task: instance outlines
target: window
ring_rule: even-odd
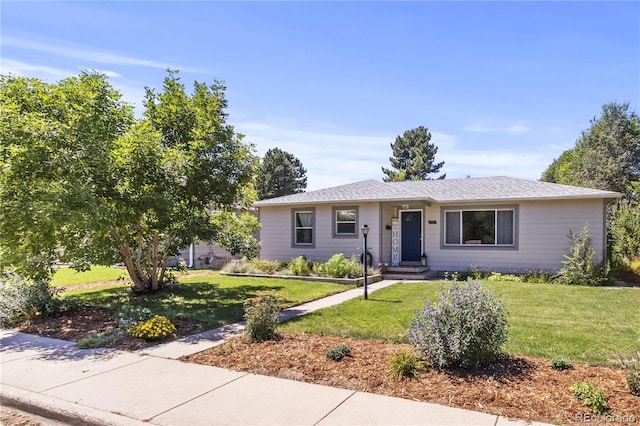
[[[314,223],[315,209],[309,209],[307,210],[293,210],[293,245],[300,246],[314,246]]]
[[[449,210],[444,212],[444,245],[470,245],[493,246],[515,246],[515,209],[483,209],[481,210]]]
[[[341,237],[357,237],[357,221],[358,211],[356,207],[340,207],[333,209],[334,224],[333,226],[334,236]]]

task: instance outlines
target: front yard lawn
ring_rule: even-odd
[[[179,279],[180,285],[155,294],[136,297],[131,294],[128,284],[114,285],[106,287],[82,289],[72,289],[65,292],[62,297],[71,297],[83,305],[99,306],[117,309],[126,304],[149,308],[154,314],[163,315],[172,320],[188,321],[197,325],[198,329],[204,330],[239,321],[243,318],[243,300],[253,297],[261,290],[275,290],[284,297],[287,306],[292,306],[350,289],[351,287],[335,283],[313,282],[280,279],[237,277],[210,274],[202,276],[192,276]]]
[[[484,282],[483,286],[492,289],[495,295],[501,297],[506,301],[509,312],[509,339],[504,349],[510,354],[549,358],[564,357],[580,362],[610,364],[619,361],[619,355],[628,355],[640,346],[640,288],[601,288],[513,282]],[[368,301],[357,299],[298,318],[282,325],[283,331],[300,332],[386,340],[394,342],[405,342],[410,321],[415,311],[423,306],[425,296],[435,303],[439,289],[452,283],[439,281],[422,283],[400,283],[377,291],[371,294]]]
[[[78,272],[72,268],[66,267],[56,268],[51,283],[53,287],[66,287],[91,283],[104,282],[128,279],[129,276],[126,269],[113,267],[101,266],[93,266],[89,271]]]

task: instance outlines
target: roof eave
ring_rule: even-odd
[[[565,200],[590,199],[599,199],[612,200],[621,198],[623,194],[615,193],[609,193],[605,194],[574,195],[538,197],[526,197],[492,198],[470,199],[459,199],[437,200],[433,202],[438,204],[461,203],[488,203],[509,202],[532,201],[542,201]]]
[[[396,198],[373,198],[361,199],[333,200],[300,201],[296,202],[292,201],[288,202],[261,202],[259,201],[253,204],[254,207],[268,207],[302,205],[341,204],[368,203],[378,203],[401,202],[418,202],[435,203],[438,201],[425,197],[400,197]]]

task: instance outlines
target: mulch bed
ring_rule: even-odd
[[[397,379],[388,374],[390,366],[389,360],[398,349],[410,346],[377,341],[304,334],[284,333],[281,340],[250,344],[243,338],[235,338],[224,345],[183,358],[185,361],[301,381],[440,404],[490,413],[514,419],[562,424],[581,423],[579,415],[591,415],[589,410],[581,402],[575,401],[569,387],[576,382],[588,380],[608,393],[612,415],[618,416],[640,422],[640,398],[629,394],[622,369],[578,364],[572,370],[556,371],[550,368],[548,360],[528,357],[503,356],[490,366],[473,370],[458,370],[449,372],[427,371],[412,379]],[[338,362],[326,358],[327,350],[340,344],[347,344],[351,349],[351,355]],[[615,423],[616,417],[611,417],[607,423]],[[620,417],[618,423],[623,423],[625,418]]]
[[[108,308],[88,306],[79,306],[74,309],[59,316],[31,322],[15,328],[16,331],[53,338],[76,342],[90,333],[100,333],[112,330],[118,326],[114,320],[117,310]],[[112,342],[108,347],[131,351],[145,348],[156,344],[159,342],[150,342],[140,339],[124,336]],[[177,338],[187,336],[200,331],[196,325],[187,321],[173,321],[177,331],[173,336]]]
[[[559,372],[549,368],[549,360],[527,357],[503,356],[490,366],[475,370],[443,372],[432,370],[424,372],[414,379],[398,379],[387,374],[390,367],[389,358],[399,350],[410,346],[377,341],[304,334],[283,333],[281,340],[249,345],[243,338],[235,338],[220,346],[183,358],[189,362],[362,391],[480,411],[515,419],[561,424],[581,424],[580,415],[590,415],[589,409],[580,402],[574,401],[569,386],[580,381],[590,381],[607,392],[613,417],[599,420],[612,424],[640,423],[640,398],[630,394],[622,370],[616,368],[578,364],[573,369]],[[115,327],[115,309],[81,306],[76,310],[55,318],[49,318],[19,327],[17,331],[72,341],[76,341],[88,334],[107,331]],[[111,347],[124,350],[136,350],[155,344],[127,337],[114,342]],[[339,362],[326,359],[326,351],[340,344],[347,344],[351,349],[351,355]],[[198,331],[193,324],[183,322],[175,324],[178,330],[175,337],[185,336]]]

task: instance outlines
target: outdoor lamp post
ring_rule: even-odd
[[[364,239],[363,257],[364,271],[364,299],[366,300],[368,299],[367,282],[367,270],[368,264],[367,266],[368,261],[367,250],[367,237],[369,230],[368,225],[365,224],[361,229]]]

